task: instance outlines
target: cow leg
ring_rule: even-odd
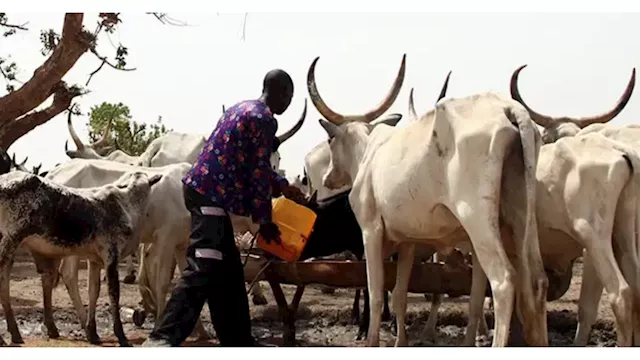
[[[0,267],[1,271],[0,276],[0,300],[3,308],[8,330],[11,335],[11,342],[15,344],[23,344],[24,342],[21,336],[10,302],[10,273],[13,263],[14,253],[11,253],[2,265],[3,259],[0,257]],[[5,342],[0,338],[0,345]],[[1,241],[0,245],[4,245]],[[4,255],[4,251],[0,251]]]
[[[495,213],[486,208],[480,208],[475,211],[465,211],[461,221],[464,228],[472,241],[472,245],[476,252],[478,263],[484,271],[492,286],[492,290],[495,301],[495,332],[492,347],[507,347],[514,302],[516,273],[503,247],[497,221],[498,217],[491,219],[488,214]],[[471,333],[475,338],[476,326]],[[480,200],[476,204],[480,205],[484,202]]]
[[[354,326],[360,324],[360,303],[361,289],[356,289],[354,296],[354,301],[351,314],[351,322]],[[358,261],[362,261],[364,254],[362,253],[358,253],[354,255]],[[366,289],[362,292],[364,297],[367,293]],[[363,311],[368,312],[368,308]],[[364,313],[363,318],[364,320]]]
[[[477,335],[484,336],[488,336],[488,327],[484,313],[484,307],[485,302],[484,301],[485,297],[483,297],[482,300],[483,307],[482,308],[481,315],[479,321],[479,326],[477,331]],[[485,285],[485,290],[484,290],[486,293],[486,280],[485,281],[484,279]]]
[[[431,294],[431,305],[430,310],[427,321],[423,330],[421,334],[421,338],[431,339],[435,338],[436,334],[436,329],[438,317],[438,311],[440,306],[442,302],[443,294]]]
[[[152,274],[150,281],[151,291],[153,291],[156,302],[156,319],[160,319],[164,311],[166,303],[166,296],[170,286],[175,267],[173,267],[174,253],[165,249],[160,246],[154,246],[151,251],[158,253],[150,257],[155,260],[146,266],[149,266]],[[167,236],[159,235],[157,239],[167,238]]]
[[[368,291],[368,286],[363,292],[364,305],[361,318],[359,324],[359,328],[358,333],[356,336],[356,340],[362,340],[368,336],[368,329],[370,322],[370,307]],[[383,296],[383,302],[386,308],[388,308],[388,292],[384,289]],[[391,322],[392,329],[397,326],[395,323],[395,319],[392,318],[390,314],[389,315],[392,319],[392,324]],[[380,319],[384,321],[384,309],[383,311],[383,315]]]
[[[119,301],[120,293],[120,288],[118,272],[118,259],[117,248],[113,248],[110,250],[111,254],[111,258],[106,270],[107,274],[108,290],[110,302],[110,307],[113,325],[113,329],[116,336],[121,347],[130,347],[130,344],[124,333],[123,326],[121,321]]]
[[[389,305],[389,292],[385,290],[383,293],[383,310],[381,320],[384,321],[388,321],[393,320]]]
[[[191,336],[197,337],[199,341],[200,340],[207,340],[212,338],[205,328],[199,316],[196,323],[196,324],[191,334]],[[175,254],[175,258],[179,269],[181,273],[187,268],[187,264],[186,255],[184,250],[177,250]]]
[[[59,333],[53,318],[52,299],[53,286],[58,275],[57,266],[59,261],[43,257],[36,253],[32,253],[37,270],[41,275],[41,280],[43,291],[43,301],[44,323],[47,329],[48,337],[52,339],[56,339],[59,338]]]
[[[602,282],[607,292],[611,306],[616,317],[617,327],[616,331],[618,336],[618,346],[632,346],[632,337],[633,331],[632,324],[633,308],[633,296],[631,288],[624,278],[621,271],[617,265],[611,244],[608,240],[612,236],[606,237],[601,237],[603,246],[597,248],[587,249],[595,267],[596,271]],[[590,227],[582,230],[588,234],[591,232]],[[589,236],[585,239],[596,239],[596,236]],[[593,244],[596,242],[592,241],[589,243]]]
[[[101,268],[95,263],[91,261],[88,261],[88,284],[89,298],[87,322],[86,326],[87,332],[86,334],[88,342],[95,345],[100,345],[101,341],[97,333],[96,316],[96,308],[100,290],[100,272]]]
[[[79,256],[70,256],[62,259],[59,268],[60,275],[69,295],[78,316],[80,324],[88,337],[87,318],[87,313],[80,297],[78,283],[78,271],[80,260]]]
[[[431,294],[431,305],[429,315],[424,329],[421,335],[421,338],[426,339],[431,339],[435,338],[436,332],[436,328],[438,317],[438,311],[440,306],[442,302],[443,294]],[[438,253],[436,251],[432,257],[432,262],[437,264],[439,261]],[[425,292],[425,298],[428,296]]]
[[[396,283],[393,290],[392,297],[392,305],[393,307],[397,325],[397,336],[395,346],[407,346],[408,342],[406,332],[406,318],[407,296],[409,281],[413,265],[415,245],[406,243],[401,243],[398,247],[398,257],[396,277]]]
[[[134,265],[133,260],[134,255],[132,255],[127,257],[126,262],[127,265],[126,270],[126,275],[123,280],[123,283],[128,284],[132,284],[135,282],[136,278],[136,273]]]
[[[367,281],[370,303],[370,309],[369,324],[367,337],[368,347],[379,347],[379,340],[381,321],[381,314],[383,306],[384,278],[383,243],[384,239],[381,230],[383,226],[381,219],[377,219],[368,223],[362,228],[363,236],[363,242],[365,250],[367,277]]]
[[[639,190],[634,187],[626,187],[622,195],[623,200],[618,202],[616,212],[616,217],[614,221],[613,248],[616,259],[620,267],[622,274],[632,290],[633,298],[633,304],[632,308],[633,314],[632,322],[633,332],[633,345],[636,346],[640,345],[640,277],[638,272],[640,268],[636,238],[637,237],[636,230],[639,220],[637,203],[635,193]]]
[[[362,317],[360,321],[358,333],[355,340],[362,340],[368,337],[368,331],[370,323],[370,314],[369,289],[367,285],[363,292],[363,299],[364,303],[363,308]]]
[[[483,308],[486,290],[487,278],[477,259],[477,255],[474,249],[472,247],[472,261],[473,265],[472,270],[472,284],[469,305],[469,314],[465,337],[462,346],[476,346],[476,335],[480,318],[484,319]],[[486,319],[484,322],[486,327]]]
[[[593,261],[590,256],[589,252],[585,252],[583,258],[583,275],[579,298],[577,330],[574,339],[573,345],[583,347],[587,345],[589,338],[591,329],[596,320],[599,305],[599,301],[602,295],[603,286],[594,266]]]
[[[360,299],[361,289],[357,289],[355,290],[354,301],[351,313],[351,324],[355,325],[359,324],[360,320],[360,312],[359,305]]]

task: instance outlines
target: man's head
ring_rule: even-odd
[[[280,69],[275,69],[268,72],[265,76],[263,83],[263,92],[262,97],[274,114],[281,115],[287,109],[291,102],[293,96],[294,86],[291,77],[284,71]]]

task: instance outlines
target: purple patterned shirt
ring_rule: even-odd
[[[277,125],[269,108],[261,100],[247,100],[239,103],[228,109],[221,118],[201,151],[197,160],[192,168],[183,179],[183,183],[189,186],[229,212],[241,216],[251,216],[255,223],[263,224],[272,220],[272,207],[271,196],[281,196],[281,186],[288,186],[288,181],[272,170],[270,161]]]

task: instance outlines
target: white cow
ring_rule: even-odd
[[[304,173],[305,177],[301,182],[302,186],[307,186],[307,195],[311,195],[314,191],[318,194],[323,194],[323,201],[317,201],[320,203],[328,203],[338,194],[350,190],[351,186],[345,186],[337,190],[332,190],[322,185],[322,178],[328,169],[330,161],[330,150],[327,142],[323,141],[311,150],[305,157],[305,166]],[[438,310],[442,300],[442,294],[431,294],[431,308],[427,322],[421,337],[426,338],[434,337],[436,328]],[[441,251],[435,252],[432,247],[423,247],[419,246],[416,250],[415,257],[415,261],[420,262],[425,261],[430,258],[434,262],[439,262],[447,259],[454,249],[454,247],[448,248]],[[404,122],[403,126],[417,120],[417,116],[413,104],[413,88],[409,97],[409,120]],[[436,102],[445,97],[451,73],[449,72]],[[483,316],[478,332],[482,335],[486,335],[488,331],[486,321]],[[457,247],[464,253],[470,253],[470,243],[467,242]],[[388,117],[383,117],[372,121],[372,126],[380,122],[384,122],[393,126]],[[390,117],[397,116],[401,114],[391,114]],[[399,124],[403,121],[400,119]],[[357,299],[359,294],[356,294]]]
[[[599,248],[593,251],[586,250],[583,265],[583,276],[578,315],[578,327],[573,345],[584,346],[588,343],[590,329],[595,321],[600,297],[602,293],[603,283],[611,297],[618,324],[618,343],[630,345],[630,333],[631,325],[625,322],[633,318],[633,345],[640,345],[640,332],[638,332],[640,312],[634,311],[631,317],[622,304],[627,304],[630,295],[625,293],[632,289],[635,305],[640,298],[640,286],[637,274],[637,241],[634,237],[635,220],[638,215],[636,202],[637,183],[631,183],[636,189],[625,189],[618,200],[616,188],[610,183],[599,197],[612,201],[619,201],[616,212],[613,233],[605,233],[600,241],[609,243],[612,235],[616,245],[615,260],[612,255],[603,260],[603,250]],[[533,120],[544,128],[543,135],[545,142],[551,143],[569,137],[575,136],[579,138],[597,134],[627,145],[640,152],[640,127],[634,125],[615,127],[607,124],[622,111],[630,99],[635,85],[635,68],[622,96],[612,110],[595,116],[579,118],[563,117],[553,117],[534,111],[523,101],[518,88],[518,76],[525,65],[515,70],[511,79],[511,95],[529,111]],[[610,156],[611,168],[603,167],[602,160],[595,162],[599,158],[603,158],[602,154],[588,153],[588,158],[599,165],[600,172],[609,172],[601,176],[613,177],[611,169],[616,162],[623,163],[619,156]],[[636,174],[639,170],[633,162],[634,157],[628,154],[628,150],[619,150],[631,164],[631,172]],[[599,220],[612,222],[612,220],[601,215]],[[579,175],[584,176],[585,171],[583,168]],[[587,164],[593,166],[588,160],[582,160]],[[632,241],[636,246],[627,245]],[[623,177],[614,181],[624,181]],[[545,257],[545,248],[541,251]]]
[[[138,246],[138,238],[149,196],[155,184],[162,180],[162,175],[148,176],[141,172],[130,172],[123,174],[110,184],[86,189],[75,189],[63,186],[29,173],[17,170],[0,176],[0,231],[2,235],[0,242],[0,297],[13,343],[23,342],[11,308],[9,283],[11,268],[16,249],[22,244],[32,252],[39,261],[38,272],[51,274],[54,269],[50,265],[58,259],[68,256],[82,256],[88,258],[93,274],[99,274],[102,267],[107,270],[110,305],[114,332],[121,346],[130,346],[124,334],[119,312],[118,258],[132,253]],[[96,332],[95,313],[90,313],[86,326]],[[96,300],[99,294],[100,282],[99,276],[94,276],[95,283],[92,287]],[[52,296],[45,294],[44,299],[50,303]],[[53,321],[50,313],[44,316]],[[0,337],[0,346],[5,343]]]
[[[474,265],[479,264],[490,280],[495,301],[496,328],[493,346],[506,346],[515,294],[517,298],[518,315],[523,319],[525,337],[530,345],[548,345],[545,310],[548,282],[540,258],[535,211],[535,174],[539,135],[525,108],[513,100],[494,93],[484,93],[464,98],[440,101],[435,109],[402,129],[381,124],[374,127],[369,123],[374,117],[370,115],[362,117],[344,116],[330,110],[319,96],[313,76],[317,58],[311,64],[308,75],[308,89],[315,106],[327,120],[319,121],[330,137],[331,161],[323,180],[324,185],[333,190],[351,184],[350,202],[363,231],[371,309],[368,345],[378,346],[383,286],[383,260],[395,247],[399,255],[396,284],[392,302],[398,325],[397,346],[407,344],[405,327],[406,295],[416,242],[437,247],[454,246],[464,231],[468,234],[474,250]],[[520,166],[527,198],[520,202],[500,195],[503,166]],[[509,223],[516,234],[508,240],[500,232],[501,212],[510,211],[519,220]],[[518,164],[506,163],[512,152],[521,153]],[[396,82],[404,78],[405,56]],[[517,266],[517,272],[508,256],[508,251]],[[520,142],[522,149],[516,148]]]
[[[427,321],[421,337],[428,338],[435,336],[439,308],[442,302],[443,294],[430,294],[431,300],[431,307]],[[431,261],[437,263],[448,258],[453,252],[456,249],[466,256],[471,256],[472,250],[471,244],[467,239],[465,235],[460,243],[455,246],[443,248],[433,253]],[[488,326],[485,318],[482,314],[478,320],[479,324],[474,326],[468,333],[462,345],[471,346],[475,344],[475,334],[484,335],[488,335]],[[406,126],[409,124],[419,120],[414,104],[413,91],[413,87],[409,93],[408,118],[402,126]],[[451,73],[451,70],[447,76],[444,84],[436,102],[436,103],[445,97],[447,91]],[[415,251],[417,256],[421,252],[428,254],[429,249],[433,252],[431,247],[422,247],[418,246]],[[475,330],[477,327],[477,333]]]

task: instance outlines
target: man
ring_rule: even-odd
[[[285,71],[277,69],[267,73],[264,79],[262,96],[258,99],[240,102],[227,110],[205,144],[195,164],[183,179],[185,204],[191,213],[191,233],[187,256],[188,265],[174,289],[163,315],[143,346],[179,346],[192,332],[205,301],[208,302],[213,324],[221,346],[258,346],[251,334],[251,322],[242,263],[235,242],[233,229],[228,213],[251,217],[254,223],[260,224],[259,232],[267,242],[280,241],[280,231],[272,221],[272,196],[283,195],[290,198],[302,197],[300,190],[289,185],[288,181],[272,170],[269,159],[274,147],[278,146],[276,137],[277,123],[272,114],[281,115],[289,106],[293,95],[293,82]]]

